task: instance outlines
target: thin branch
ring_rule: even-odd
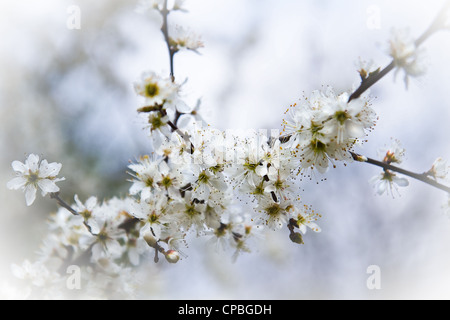
[[[381,79],[394,69],[396,65],[394,60],[390,64],[381,71],[370,76],[362,81],[360,86],[349,98],[348,102],[358,98],[366,91]]]
[[[72,215],[76,216],[80,216],[80,213],[75,210],[68,204],[63,200],[60,198],[59,193],[59,192],[55,193],[50,193],[50,197],[53,199],[55,199],[58,204],[59,205],[69,211]],[[84,219],[83,223],[89,232],[90,233],[95,236],[96,236],[92,231],[91,227],[89,226],[85,220]]]
[[[177,51],[172,47],[169,34],[168,25],[168,15],[170,14],[170,10],[168,10],[168,0],[165,0],[163,5],[163,9],[160,11],[163,18],[163,23],[161,29],[165,39],[169,53],[170,67],[170,74],[172,82],[176,81],[175,80],[174,71],[174,56]]]
[[[349,98],[348,102],[358,98],[366,91],[381,79],[393,70],[397,66],[394,59],[392,62],[381,71],[370,75],[366,78],[362,80],[361,84],[356,90]],[[429,27],[415,42],[415,46],[418,47],[437,31],[444,28],[448,13],[450,9],[450,0],[445,3],[444,7],[440,10],[438,14]]]
[[[439,189],[444,191],[450,194],[450,187],[444,185],[429,177],[427,173],[419,174],[384,162],[362,156],[353,152],[351,152],[353,159],[359,162],[367,163],[379,167],[384,169],[382,170],[388,170],[405,175],[425,183]]]

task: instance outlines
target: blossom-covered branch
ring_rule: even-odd
[[[82,202],[76,194],[71,205],[59,197],[60,188],[55,184],[65,179],[58,177],[62,164],[47,162],[32,154],[22,163],[16,160],[11,164],[17,176],[8,183],[9,189],[23,189],[27,205],[33,204],[38,189],[55,200],[61,208],[50,217],[49,226],[52,232],[45,241],[42,257],[34,264],[27,262],[12,268],[18,277],[30,279],[33,285],[39,287],[43,283],[60,286],[64,267],[74,263],[84,268],[85,284],[89,286],[100,277],[100,285],[91,291],[131,290],[136,267],[147,261],[159,262],[161,253],[167,263],[177,263],[183,256],[190,235],[206,237],[218,247],[232,250],[234,260],[242,253],[251,251],[251,244],[264,231],[288,230],[291,243],[303,244],[306,231],[322,232],[317,222],[322,216],[309,205],[305,204],[297,188],[304,176],[312,176],[316,170],[322,175],[339,162],[346,165],[355,161],[368,163],[383,168],[383,173],[371,179],[379,194],[410,184],[407,179],[396,174],[402,174],[422,181],[447,192],[449,188],[439,182],[448,176],[448,166],[441,158],[425,174],[418,174],[399,168],[405,150],[397,143],[381,153],[382,162],[355,153],[354,148],[361,145],[375,129],[379,117],[367,90],[393,70],[404,72],[406,86],[410,76],[418,76],[424,71],[420,62],[421,52],[418,48],[430,35],[444,27],[442,13],[435,20],[427,31],[415,41],[406,33],[398,32],[393,34],[388,51],[393,60],[384,70],[363,64],[359,71],[361,82],[359,88],[337,92],[331,87],[313,91],[311,95],[290,106],[283,121],[283,135],[251,130],[241,134],[218,130],[204,124],[198,112],[200,101],[194,106],[187,103],[184,94],[184,84],[175,77],[174,56],[184,50],[198,52],[204,45],[200,38],[188,29],[170,24],[169,16],[172,11],[185,11],[183,0],[143,0],[140,4],[140,11],[156,13],[162,18],[161,31],[168,50],[170,75],[160,75],[152,71],[144,71],[134,85],[135,92],[141,101],[137,109],[138,116],[144,119],[153,148],[128,165],[130,187],[127,196],[99,201],[94,195]]]
[[[422,71],[417,64],[418,50],[419,46],[425,42],[430,36],[440,30],[448,28],[447,23],[450,6],[450,1],[447,1],[442,9],[438,14],[429,27],[421,36],[414,41],[403,34],[401,38],[393,39],[390,44],[390,55],[393,59],[391,63],[383,69],[379,68],[372,71],[368,71],[363,68],[360,70],[361,82],[360,86],[350,95],[349,102],[354,99],[358,98],[371,87],[381,79],[395,69],[403,69],[405,73],[405,84],[408,85],[408,76],[410,75],[414,76],[422,73]]]

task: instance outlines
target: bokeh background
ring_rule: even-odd
[[[9,265],[35,259],[35,252],[47,232],[45,220],[56,207],[50,199],[39,197],[31,208],[26,207],[23,194],[7,190],[6,183],[14,176],[10,166],[13,160],[24,160],[27,154],[34,153],[63,164],[62,196],[70,201],[76,192],[83,199],[92,194],[102,198],[125,195],[128,189],[126,169],[129,161],[149,152],[150,144],[136,113],[137,100],[132,84],[145,69],[168,74],[168,56],[156,19],[135,13],[136,1],[114,0],[40,0],[1,0],[0,9],[0,295],[7,300],[12,276]],[[303,247],[290,243],[287,231],[271,234],[233,264],[230,252],[218,253],[208,247],[202,239],[192,239],[187,258],[175,265],[162,264],[149,266],[155,273],[155,283],[145,284],[155,288],[149,298],[182,299],[450,299],[450,219],[440,210],[447,198],[443,192],[415,181],[398,196],[376,195],[368,180],[379,172],[379,168],[357,163],[345,167],[341,165],[325,174],[325,182],[304,182],[303,200],[323,215],[320,234],[307,233]],[[186,0],[187,14],[178,12],[170,16],[172,22],[188,27],[202,36],[205,45],[200,54],[184,53],[175,56],[176,79],[188,79],[186,91],[192,101],[202,97],[202,115],[212,126],[222,129],[279,129],[287,106],[313,91],[329,84],[341,92],[359,84],[356,63],[360,57],[384,68],[390,61],[385,51],[392,27],[409,29],[418,37],[427,27],[445,1],[367,0],[338,1],[250,0]],[[412,80],[407,91],[400,75],[395,80],[391,73],[371,90],[380,119],[368,142],[358,151],[372,157],[393,137],[401,140],[408,153],[403,167],[419,172],[427,171],[438,156],[450,159],[450,97],[447,92],[450,87],[450,31],[442,31],[425,42],[427,75]],[[381,290],[369,290],[366,285],[369,265],[378,265],[381,270]],[[81,8],[81,30],[67,29],[68,9],[72,4]]]

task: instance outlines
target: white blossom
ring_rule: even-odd
[[[445,160],[441,157],[438,157],[434,162],[431,169],[428,172],[429,175],[436,179],[446,179],[450,170],[450,168],[447,164],[447,161]]]
[[[305,205],[302,207],[296,208],[292,213],[291,217],[295,220],[296,225],[303,234],[307,233],[308,228],[315,232],[321,232],[321,228],[317,225],[316,221],[322,216],[307,206]]]
[[[41,189],[42,196],[44,196],[48,193],[55,193],[60,191],[60,188],[55,184],[57,182],[65,180],[65,178],[57,178],[62,166],[60,163],[48,163],[45,159],[39,162],[39,156],[34,154],[30,154],[24,163],[17,161],[12,161],[12,167],[15,172],[17,177],[7,183],[7,188],[14,190],[22,189],[25,193],[26,202],[29,207],[35,200],[37,189]]]
[[[198,53],[198,49],[204,47],[204,44],[199,36],[190,30],[186,29],[181,26],[177,25],[169,31],[170,43],[173,48],[177,51],[182,50],[190,50]]]
[[[416,77],[425,74],[425,67],[423,61],[423,57],[424,51],[418,48],[409,33],[408,29],[399,30],[393,29],[392,32],[392,36],[389,42],[389,47],[388,54],[392,57],[396,67],[395,77],[401,69],[404,73],[404,80],[406,88],[408,88],[409,80],[409,76]]]
[[[405,178],[399,177],[394,173],[388,170],[387,170],[373,177],[369,181],[374,187],[377,193],[380,195],[384,194],[386,192],[394,197],[394,191],[398,191],[398,187],[406,187],[409,185],[409,181]]]

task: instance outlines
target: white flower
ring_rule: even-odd
[[[296,225],[303,234],[305,234],[308,228],[315,232],[321,232],[321,228],[317,225],[315,221],[317,221],[320,217],[321,219],[321,215],[313,211],[312,209],[305,205],[303,208],[299,209],[295,209],[292,215],[292,219],[294,219],[296,223]]]
[[[187,12],[187,11],[184,7],[185,0],[174,0],[174,2],[172,10],[177,10],[185,12]]]
[[[143,13],[154,10],[161,10],[164,2],[164,0],[140,0],[136,9],[137,12],[142,13]]]
[[[98,201],[96,197],[92,196],[87,199],[85,204],[82,203],[77,195],[74,196],[75,204],[72,208],[76,211],[83,217],[85,221],[88,221],[92,216],[93,210],[97,207]]]
[[[278,198],[289,199],[288,195],[293,192],[292,185],[288,180],[290,174],[290,170],[283,168],[277,169],[272,166],[268,168],[267,178],[269,179],[268,184],[263,190],[267,193],[275,193]]]
[[[380,67],[375,66],[373,61],[365,61],[360,58],[359,59],[357,63],[356,62],[357,69],[359,73],[362,80],[368,79],[367,78],[371,75],[369,74],[374,73],[380,70]]]
[[[85,236],[80,239],[80,243],[85,246],[92,246],[92,255],[91,257],[92,261],[98,261],[103,258],[107,258],[108,259],[120,257],[122,253],[122,247],[118,240],[118,236],[123,232],[111,221],[107,220],[104,216],[99,214],[94,216],[88,223],[90,228],[92,231],[92,236]]]
[[[236,182],[237,186],[242,188],[253,187],[259,184],[267,173],[267,162],[263,162],[263,158],[265,154],[265,150],[262,145],[267,146],[267,139],[258,134],[249,138],[242,140],[237,139],[235,145],[239,149],[236,153],[236,162],[230,169],[232,180]]]
[[[179,86],[172,82],[171,78],[163,78],[153,72],[144,72],[141,76],[141,80],[135,83],[134,87],[137,94],[145,98],[144,102],[146,107],[160,107],[169,105],[175,105],[175,103],[178,99]]]
[[[198,49],[205,47],[200,37],[191,31],[184,28],[178,25],[171,29],[169,33],[171,46],[177,51],[182,50],[190,50],[198,53]]]
[[[144,13],[150,11],[161,11],[163,8],[164,4],[164,0],[140,0],[136,9],[136,11],[140,13]],[[167,8],[169,10],[186,12],[187,11],[184,7],[185,0],[174,0],[172,6]]]
[[[368,181],[374,186],[377,193],[381,195],[385,192],[387,192],[394,196],[393,191],[396,190],[398,191],[398,187],[405,187],[409,185],[409,181],[405,178],[400,178],[394,173],[388,170],[386,170],[380,174],[375,176]]]
[[[416,77],[425,74],[425,68],[423,62],[423,50],[418,49],[414,41],[409,34],[409,30],[406,29],[402,30],[392,30],[392,37],[389,42],[389,55],[392,57],[397,69],[395,75],[401,70],[404,70],[404,81],[407,89],[409,81],[409,76]]]
[[[157,181],[159,188],[166,191],[168,196],[173,199],[180,197],[180,190],[185,184],[183,175],[180,170],[176,169],[172,169],[166,162],[162,161],[159,166],[161,177],[160,181]]]
[[[161,180],[162,176],[159,167],[159,165],[163,159],[158,157],[142,156],[139,160],[137,164],[132,164],[128,166],[136,174],[131,174],[136,178],[130,181],[134,182],[133,183],[129,190],[131,195],[135,195],[140,194],[142,202],[150,198],[153,192],[158,186],[157,182]]]
[[[366,130],[368,130],[375,125],[375,113],[369,105],[369,100],[362,98],[354,99],[348,102],[350,96],[348,92],[344,92],[340,95],[336,95],[333,90],[327,90],[327,97],[328,101],[324,105],[321,111],[322,122],[324,123],[323,132],[330,136],[331,140],[340,145],[351,145],[355,140],[364,136]]]
[[[168,199],[165,194],[159,193],[153,196],[147,201],[142,201],[133,203],[131,207],[130,214],[141,221],[140,234],[144,235],[150,232],[160,239],[162,231],[168,223],[173,222],[173,218],[169,213]]]
[[[391,143],[389,147],[382,148],[378,150],[378,154],[381,159],[383,159],[382,161],[388,164],[396,163],[398,164],[402,163],[403,160],[405,156],[405,150],[402,146],[401,142],[397,139],[391,139]]]
[[[327,172],[330,161],[334,165],[333,160],[352,162],[352,157],[349,150],[374,127],[376,120],[376,114],[370,105],[368,97],[362,97],[349,101],[349,92],[344,92],[338,95],[329,86],[326,91],[314,91],[309,98],[299,105],[295,104],[289,110],[290,119],[284,121],[284,133],[291,137],[286,145],[290,147],[293,154],[299,161],[301,169],[314,168],[321,173]]]
[[[212,166],[208,168],[202,165],[192,164],[190,168],[191,168],[192,176],[187,178],[193,184],[193,189],[192,193],[194,197],[200,200],[205,200],[209,198],[211,192],[221,191],[223,192],[227,190],[228,186],[225,181],[224,176],[222,172],[217,172],[214,170],[215,166]]]
[[[65,180],[65,178],[57,178],[62,165],[58,163],[48,163],[45,159],[39,162],[39,156],[32,154],[30,154],[24,163],[17,161],[12,161],[12,167],[16,173],[17,177],[8,182],[7,186],[9,189],[16,190],[20,189],[24,190],[27,205],[29,206],[35,201],[37,189],[40,188],[43,196],[44,196],[48,193],[55,193],[60,191],[60,188],[54,183]]]
[[[447,165],[447,161],[440,157],[435,160],[435,161],[432,166],[432,168],[426,173],[436,179],[445,179],[448,175],[450,167]]]
[[[177,224],[180,228],[186,231],[191,229],[195,229],[198,235],[204,230],[205,224],[205,202],[196,200],[190,192],[186,192],[185,199],[187,200],[183,201],[177,202],[173,204],[173,210],[176,214]]]
[[[262,214],[261,219],[264,221],[264,225],[273,230],[279,230],[285,225],[289,218],[289,214],[294,208],[294,207],[291,201],[288,201],[282,198],[279,202],[274,202],[272,198],[266,197],[262,197],[258,205],[255,209]]]

